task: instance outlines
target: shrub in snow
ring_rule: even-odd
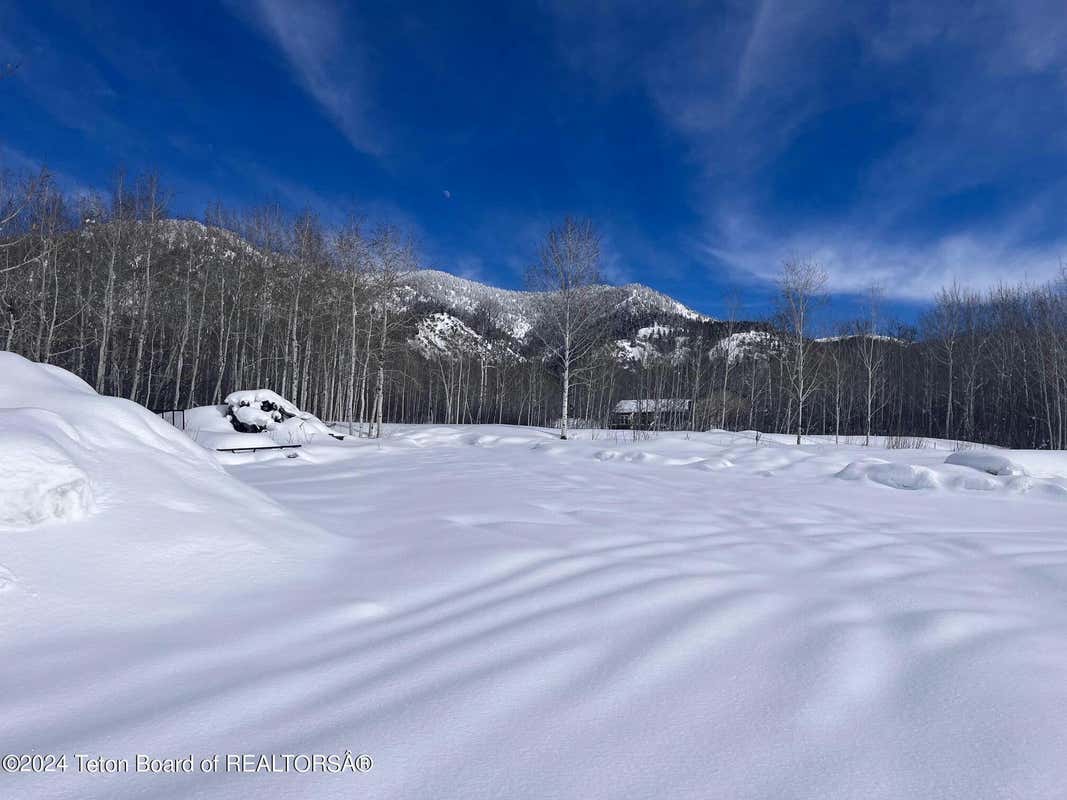
[[[322,434],[336,438],[343,438],[330,431],[328,427],[315,416],[302,410],[275,392],[264,389],[235,391],[224,398],[227,409],[226,417],[236,431],[243,433],[258,433],[266,431],[276,431],[287,432],[295,437],[307,439],[310,434]]]

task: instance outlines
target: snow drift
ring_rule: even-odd
[[[507,426],[390,426],[384,439],[338,443],[323,437],[301,449],[302,458],[216,469],[213,455],[174,441],[141,411],[82,389],[70,413],[53,407],[49,394],[28,398],[43,411],[11,417],[13,430],[39,429],[89,481],[94,505],[89,517],[0,533],[0,688],[0,742],[10,751],[88,753],[109,756],[368,752],[375,765],[367,774],[0,774],[4,798],[115,800],[123,798],[487,798],[792,798],[796,800],[1061,798],[1067,775],[1062,755],[1067,744],[1067,550],[1059,492],[1067,491],[1067,455],[995,451],[1031,474],[1001,475],[945,461],[947,442],[912,452],[723,432],[634,437],[586,430],[561,443],[555,431]],[[109,428],[113,443],[101,449],[88,431]],[[119,411],[133,415],[118,425],[103,422]],[[997,491],[951,491],[970,484]]]
[[[994,476],[1023,476],[1028,473],[1024,468],[1005,456],[997,453],[985,451],[961,450],[950,455],[946,458],[945,463],[969,467]]]
[[[0,352],[0,411],[8,421],[8,431],[18,428],[10,414],[27,409],[36,409],[34,428],[39,432],[50,429],[52,438],[64,438],[79,445],[85,453],[99,453],[110,450],[148,450],[209,469],[220,469],[215,463],[170,425],[138,404],[124,399],[98,395],[89,385],[68,371],[49,365],[35,363],[10,352]]]
[[[57,415],[38,409],[0,410],[0,526],[27,527],[46,522],[80,519],[88,514],[93,506],[93,492],[88,475],[76,464],[82,447],[74,440]]]
[[[266,497],[247,488],[226,473],[215,457],[168,423],[130,400],[100,395],[70,372],[0,351],[0,566],[12,575],[9,584],[34,587],[34,593],[16,593],[40,615],[44,606],[61,608],[71,601],[80,605],[78,614],[62,613],[67,621],[94,607],[109,607],[121,617],[166,608],[170,596],[188,608],[227,588],[236,571],[253,580],[272,580],[283,564],[301,571],[299,548],[324,542]],[[293,532],[303,532],[304,542],[294,541]],[[9,590],[4,602],[15,602]]]
[[[97,462],[132,450],[150,450],[210,471],[219,467],[166,423],[130,401],[99,396],[83,381],[64,370],[34,363],[12,353],[0,351],[0,526],[25,527],[52,521],[67,521],[85,518],[95,505]]]

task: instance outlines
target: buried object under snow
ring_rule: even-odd
[[[298,432],[304,436],[320,433],[339,439],[343,437],[330,431],[324,423],[312,414],[301,410],[283,397],[270,390],[259,389],[235,391],[225,398],[226,418],[236,431],[243,433],[259,433],[265,431],[280,431],[289,430],[294,433]]]

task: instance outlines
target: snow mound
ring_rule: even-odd
[[[955,491],[972,491],[1014,494],[1030,494],[1040,498],[1055,500],[1067,500],[1067,489],[1059,479],[1036,479],[1030,476],[1016,463],[999,454],[969,453],[956,453],[943,463],[932,463],[928,466],[888,461],[878,458],[867,458],[851,462],[835,474],[839,478],[849,480],[866,480],[896,489],[941,489]]]
[[[235,433],[233,426],[227,417],[229,407],[220,403],[219,405],[204,406],[191,408],[184,411],[184,426],[187,433],[192,433],[200,431],[223,434],[228,433]]]
[[[56,414],[38,409],[0,410],[0,527],[25,528],[47,522],[76,520],[86,517],[93,510],[94,496],[89,477],[77,464],[78,454],[82,449],[70,430]]]
[[[127,400],[101,396],[75,375],[53,366],[37,364],[10,352],[0,352],[0,527],[25,528],[48,522],[74,521],[90,516],[96,505],[98,478],[103,462],[121,460],[126,452],[148,452],[210,472],[221,468],[172,427],[142,407]]]
[[[0,652],[9,646],[15,628],[53,634],[56,626],[86,625],[137,626],[186,614],[195,606],[210,604],[241,586],[258,586],[319,571],[313,553],[332,546],[330,539],[288,514],[277,504],[228,475],[217,458],[166,421],[130,400],[99,395],[73,374],[0,351],[0,566],[19,578],[0,609]]]
[[[872,458],[851,462],[837,474],[837,477],[848,480],[857,480],[866,479],[892,488],[912,490],[938,488],[940,484],[937,474],[928,467],[909,464],[889,462],[881,459]]]
[[[963,450],[949,455],[944,463],[968,467],[995,476],[1027,476],[1027,472],[1023,467],[1004,456],[994,453]]]
[[[212,451],[228,448],[272,447],[276,444],[270,432],[242,433],[235,430],[230,418],[230,409],[226,404],[188,408],[184,413],[184,433],[199,445]]]
[[[228,412],[226,418],[234,423],[233,427],[241,432],[257,433],[264,431],[272,431],[287,437],[293,443],[305,443],[317,435],[332,437],[337,436],[320,420],[312,414],[302,410],[285,398],[270,390],[264,389],[234,391],[224,399]],[[280,439],[276,435],[271,438],[276,442]]]
[[[126,399],[98,395],[89,385],[69,372],[53,366],[35,363],[11,352],[0,352],[0,412],[7,414],[14,410],[34,410],[52,413],[34,422],[35,430],[62,431],[68,439],[84,446],[87,454],[108,454],[126,450],[147,448],[169,457],[217,470],[221,468],[172,426],[143,407]]]
[[[302,419],[313,419],[313,415],[302,411],[289,401],[275,392],[265,389],[235,391],[226,396],[224,402],[240,420],[267,427],[287,417],[296,417]]]

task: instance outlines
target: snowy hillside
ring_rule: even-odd
[[[532,292],[507,290],[493,287],[436,270],[419,270],[405,276],[409,301],[439,304],[455,313],[470,315],[483,310],[500,327],[517,339],[525,338],[533,323],[535,298]],[[675,317],[692,321],[707,321],[711,319],[692,310],[663,294],[639,284],[631,284],[619,287],[603,286],[600,290],[613,315],[619,315]]]
[[[460,352],[483,357],[506,354],[516,359],[522,358],[504,344],[488,340],[473,330],[459,318],[444,312],[437,312],[420,319],[416,325],[416,333],[412,343],[426,358],[433,359],[440,356]]]
[[[535,293],[498,288],[433,269],[419,269],[403,274],[397,294],[398,305],[405,310],[419,309],[426,311],[417,323],[424,332],[430,314],[446,313],[468,329],[478,317],[511,340],[507,346],[514,351],[520,349],[527,339],[534,321]],[[629,284],[622,286],[601,286],[599,290],[609,312],[608,327],[626,327],[630,319],[645,320],[667,324],[674,322],[708,322],[714,319],[697,312],[670,297],[643,285]],[[240,254],[256,256],[258,248],[231,231],[190,220],[170,219],[161,223],[162,237],[167,246],[181,250],[210,252],[229,260]],[[449,338],[448,347],[463,349],[469,344],[476,354],[481,346],[473,337],[457,336]],[[416,339],[421,350],[426,343],[426,334],[420,334]],[[635,326],[625,331],[626,335],[639,335]],[[430,320],[429,327],[440,323]]]
[[[750,358],[766,358],[769,353],[779,352],[783,346],[782,340],[774,334],[766,331],[753,330],[734,333],[724,337],[712,348],[711,355],[715,358],[727,358],[730,364]]]
[[[496,325],[517,339],[523,339],[529,332],[533,319],[534,293],[500,288],[464,278],[436,269],[420,269],[403,274],[399,295],[404,305],[426,304],[439,305],[455,315],[466,317],[481,311],[488,313]],[[692,321],[710,321],[714,319],[697,312],[668,296],[641,284],[628,284],[621,286],[601,286],[601,291],[613,313],[676,318]],[[169,246],[181,248],[203,247],[223,254],[256,253],[256,247],[231,231],[205,225],[197,221],[172,219],[163,223],[164,239]]]
[[[683,330],[663,325],[656,322],[649,326],[639,328],[630,339],[616,339],[615,344],[616,360],[623,363],[643,363],[655,357],[666,357],[678,362],[690,353],[689,338]]]

